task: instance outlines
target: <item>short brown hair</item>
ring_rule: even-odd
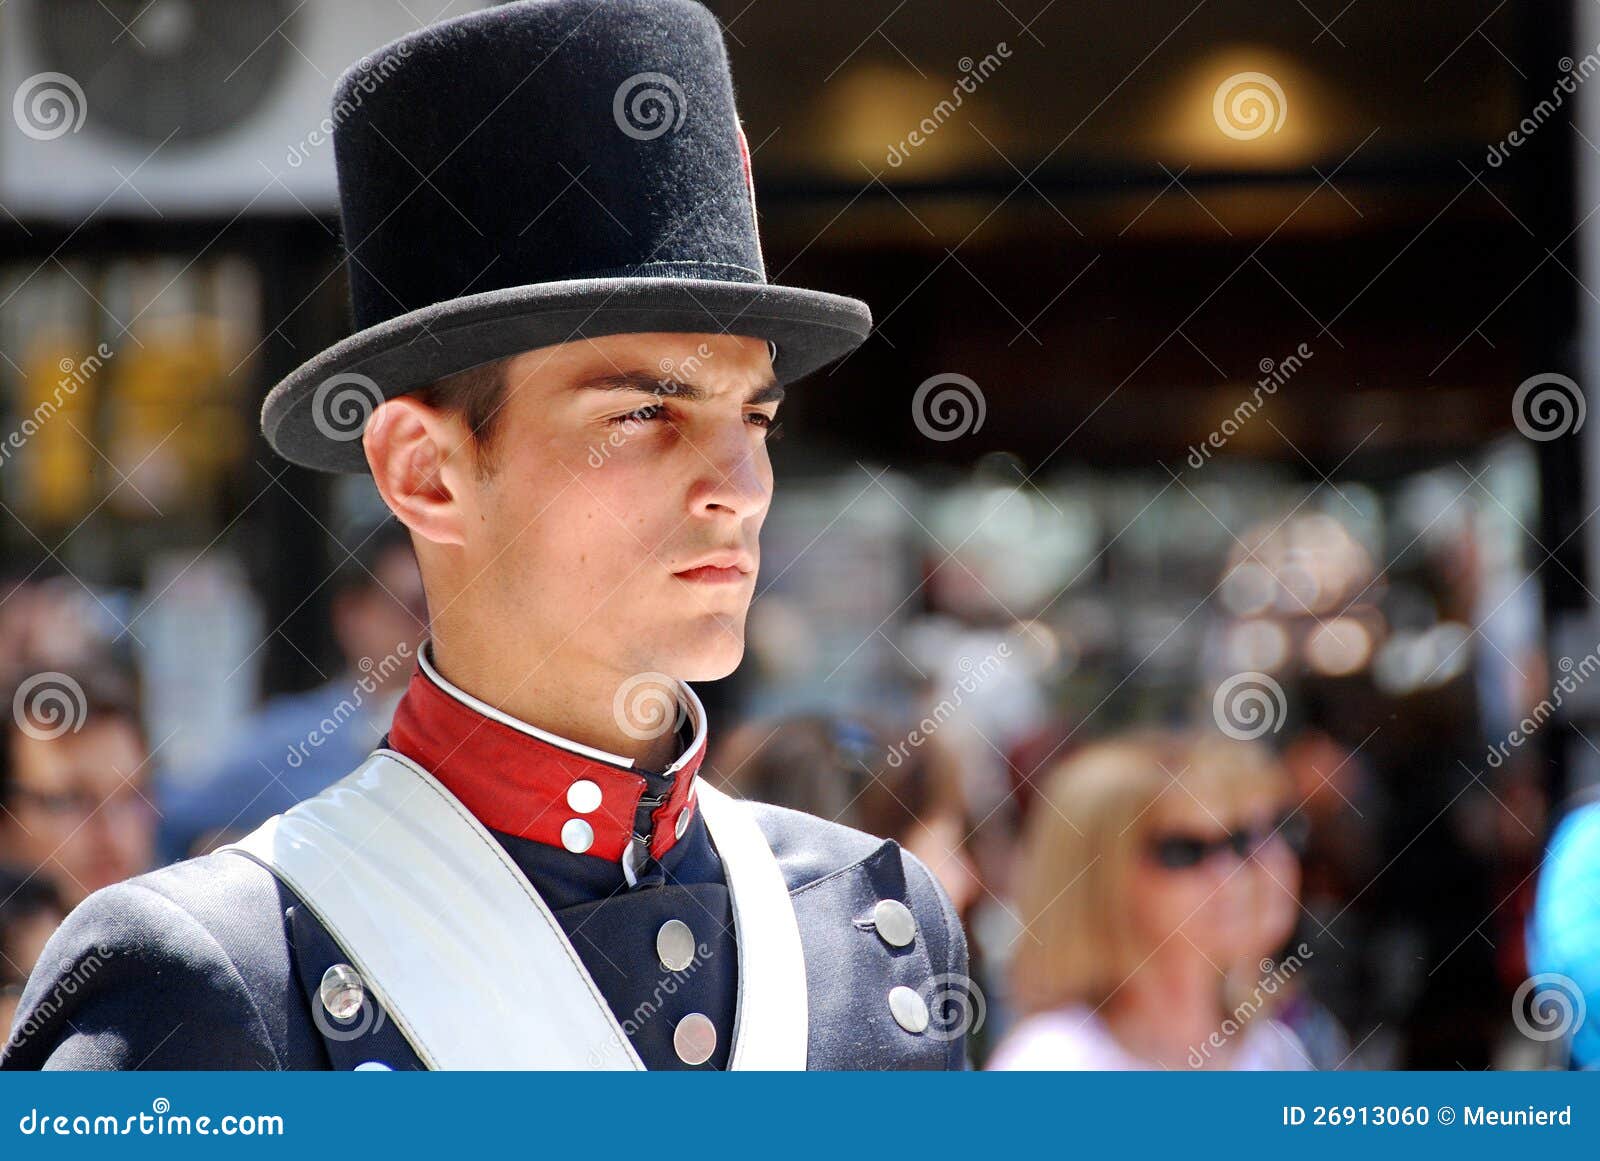
[[[435,381],[417,390],[414,395],[426,405],[461,417],[473,437],[474,462],[480,477],[491,475],[495,467],[496,438],[509,381],[507,373],[508,357],[470,367]]]

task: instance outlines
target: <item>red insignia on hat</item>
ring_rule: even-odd
[[[761,261],[764,269],[764,257],[762,250],[755,200],[750,151],[745,133],[741,124],[736,121],[736,128],[742,173],[749,200],[752,223],[755,231],[754,238],[758,257]]]

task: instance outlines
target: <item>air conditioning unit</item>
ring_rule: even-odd
[[[486,0],[154,0],[9,0],[0,14],[0,206],[15,219],[82,219],[113,214],[159,217],[336,210],[337,202],[330,128],[333,85],[343,70],[365,57],[376,85],[406,61],[381,59],[373,50],[426,24],[492,5]]]

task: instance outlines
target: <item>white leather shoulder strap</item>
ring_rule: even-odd
[[[284,881],[324,925],[427,1067],[437,1069],[641,1069],[642,1062],[553,914],[494,837],[430,774],[398,753],[379,749],[353,773],[223,849],[253,858]],[[739,947],[739,1000],[731,1068],[804,1068],[807,1027],[804,957],[789,895],[775,858],[748,809],[702,783],[696,788],[729,882]]]
[[[729,1068],[771,1071],[805,1069],[809,1027],[808,994],[803,949],[788,888],[776,859],[747,805],[700,781],[695,789],[706,824],[722,861],[730,893],[739,953],[738,973],[739,989],[738,1013]]]
[[[638,1068],[644,1067],[548,908],[481,824],[429,774],[397,753],[380,750],[335,785],[270,820],[236,844],[224,847],[262,862],[290,887],[321,921],[429,1069]]]

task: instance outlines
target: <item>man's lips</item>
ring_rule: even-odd
[[[687,582],[720,584],[741,582],[754,572],[754,561],[749,555],[735,551],[726,551],[699,559],[687,568],[674,572],[675,576]]]
[[[680,579],[692,583],[736,583],[744,580],[749,574],[735,567],[702,566],[673,574]]]

